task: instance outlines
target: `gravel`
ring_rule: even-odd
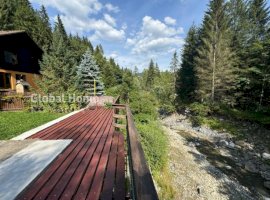
[[[218,199],[222,200],[229,199],[247,199],[245,200],[253,199],[248,189],[241,185],[236,181],[232,180],[220,171],[213,166],[206,160],[206,156],[197,151],[196,147],[190,143],[187,143],[185,139],[180,135],[176,131],[164,126],[164,130],[168,136],[170,144],[169,159],[169,164],[170,170],[173,176],[173,182],[175,186],[176,192],[175,200],[186,199]]]

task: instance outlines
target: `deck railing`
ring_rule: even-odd
[[[16,94],[16,92],[14,91],[0,91],[0,111],[8,111],[21,110],[25,108],[25,105],[26,101],[30,99],[31,95],[31,93],[25,93],[24,95]]]
[[[146,161],[143,149],[140,141],[138,132],[136,128],[131,110],[128,105],[125,105],[126,115],[126,129],[127,135],[126,142],[127,140],[129,166],[128,167],[130,171],[131,181],[131,190],[130,194],[132,199],[137,200],[154,200],[158,199],[157,191],[156,190],[153,179]],[[123,104],[118,104],[120,103],[120,99],[118,96],[115,100],[113,105],[115,113],[117,116],[119,112],[119,108],[123,107]],[[117,125],[116,128],[120,128]]]

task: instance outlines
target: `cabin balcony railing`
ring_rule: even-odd
[[[158,198],[157,192],[155,187],[154,182],[147,163],[142,146],[140,142],[139,135],[135,125],[132,113],[130,108],[128,104],[120,104],[120,97],[117,97],[113,104],[115,121],[114,122],[116,129],[123,129],[126,131],[126,135],[128,164],[127,169],[128,167],[130,178],[130,183],[131,185],[129,193],[130,193],[130,198],[134,200],[157,200]],[[123,120],[124,118],[126,125],[121,124],[117,124],[117,120]],[[126,115],[120,114],[120,110],[124,110],[126,113]]]

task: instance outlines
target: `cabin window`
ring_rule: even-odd
[[[3,89],[10,89],[11,87],[11,74],[9,73],[4,73],[0,72],[0,88]]]
[[[18,60],[17,55],[12,52],[6,51],[4,51],[5,62],[8,64],[15,65],[19,64],[18,63]]]

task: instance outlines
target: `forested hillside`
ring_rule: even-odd
[[[209,104],[223,104],[230,107],[246,110],[256,111],[269,110],[270,96],[270,89],[269,85],[270,81],[270,34],[269,27],[270,11],[266,4],[266,0],[250,0],[252,1],[236,0],[227,1],[221,0],[212,0],[204,17],[202,25],[197,28],[194,24],[189,30],[184,47],[183,51],[181,68],[178,72],[177,89],[177,103],[186,103],[199,102]]]

